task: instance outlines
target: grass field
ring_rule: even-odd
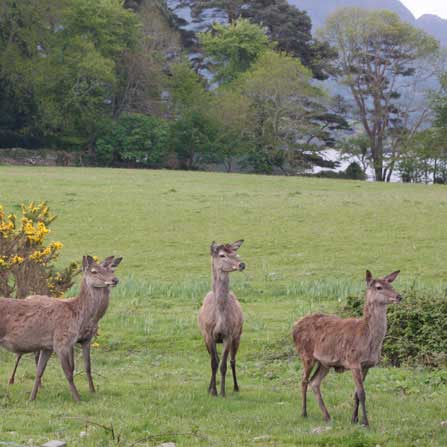
[[[298,413],[300,363],[294,354],[289,331],[294,320],[312,311],[336,311],[348,295],[362,293],[365,268],[381,276],[399,268],[402,272],[394,287],[401,292],[413,285],[438,291],[446,288],[447,218],[447,187],[437,186],[378,184],[315,179],[136,170],[0,167],[0,202],[7,210],[18,211],[21,202],[47,200],[53,212],[60,216],[52,226],[51,238],[64,242],[61,264],[87,253],[102,257],[112,254],[125,256],[117,274],[122,282],[112,293],[111,305],[102,322],[98,347],[93,350],[94,375],[98,393],[90,395],[80,359],[76,380],[83,400],[77,406],[72,399],[58,362],[53,358],[44,378],[44,386],[34,404],[27,401],[33,380],[33,363],[30,357],[23,363],[14,386],[7,387],[7,381],[15,356],[0,350],[0,441],[33,446],[52,438],[65,439],[69,446],[155,446],[167,441],[176,442],[177,446],[447,446],[447,429],[439,424],[447,418],[447,379],[445,372],[416,369],[375,368],[368,376],[366,388],[371,430],[350,426],[353,386],[350,374],[330,374],[321,388],[334,422],[325,425],[313,396],[309,396],[309,419],[303,420]],[[230,391],[226,399],[208,397],[209,360],[195,322],[202,298],[210,287],[209,246],[212,240],[230,241],[245,238],[240,254],[248,269],[232,276],[232,287],[242,303],[246,321],[238,361],[241,392],[237,396]]]

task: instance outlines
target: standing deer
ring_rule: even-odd
[[[89,389],[93,394],[95,391],[94,383],[91,373],[91,358],[90,354],[91,348],[91,340],[96,336],[98,328],[98,322],[104,315],[107,310],[109,303],[110,291],[110,287],[104,288],[104,293],[100,300],[97,300],[96,304],[97,306],[95,319],[96,323],[91,327],[86,327],[83,334],[80,334],[80,338],[76,342],[81,345],[84,361],[84,365],[89,385]],[[115,258],[113,255],[103,260],[99,265],[109,270],[113,273],[114,269],[119,265],[123,258]],[[26,298],[28,300],[32,300],[43,304],[54,301],[54,298],[40,295],[33,295]],[[19,353],[16,357],[16,363],[9,381],[10,386],[15,383],[15,376],[18,366],[23,354]],[[35,352],[35,362],[37,368],[40,351]]]
[[[223,343],[222,360],[220,368],[221,374],[221,396],[225,397],[225,380],[227,368],[227,359],[229,354],[235,392],[239,391],[236,373],[236,356],[239,346],[243,323],[243,316],[240,304],[236,297],[229,289],[229,273],[236,271],[241,271],[245,269],[245,265],[238,256],[237,252],[244,240],[240,240],[231,244],[218,244],[214,242],[211,244],[212,272],[212,290],[206,296],[198,316],[198,323],[211,359],[211,367],[212,373],[208,391],[213,396],[217,396],[216,381],[216,375],[219,365],[219,359],[216,344]]]
[[[369,426],[366,410],[366,397],[363,383],[370,368],[378,364],[381,352],[383,340],[387,330],[387,305],[400,302],[403,297],[390,285],[399,274],[398,270],[381,279],[373,279],[371,272],[367,270],[366,275],[367,287],[363,318],[349,318],[343,319],[336,316],[317,314],[307,316],[295,323],[293,331],[293,336],[297,351],[300,355],[303,363],[302,392],[302,416],[307,418],[307,407],[306,396],[308,384],[310,384],[315,394],[325,421],[330,421],[330,416],[322,398],[319,386],[332,367],[337,372],[351,370],[356,389],[354,397],[355,402],[352,423],[358,423],[358,410],[360,401],[363,414],[362,425]],[[316,369],[309,381],[312,370],[316,364]]]
[[[49,358],[53,351],[57,354],[66,377],[74,400],[79,401],[80,397],[73,380],[74,364],[74,344],[97,326],[97,318],[106,301],[108,303],[109,288],[118,285],[118,280],[115,276],[113,270],[96,263],[91,256],[84,256],[83,261],[83,275],[79,297],[66,300],[58,300],[52,299],[45,302],[38,300],[32,300],[0,299],[0,345],[6,349],[17,354],[30,353],[40,351],[35,380],[30,400],[35,400],[42,376]]]

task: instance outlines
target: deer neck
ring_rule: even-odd
[[[367,291],[366,302],[364,309],[364,319],[369,330],[369,340],[372,352],[379,353],[382,347],[383,340],[387,331],[387,305],[375,303],[371,300],[369,300],[369,293]]]
[[[109,287],[99,288],[89,286],[84,278],[81,284],[81,286],[78,304],[79,302],[79,314],[81,318],[81,323],[99,319],[105,312],[108,306],[110,292]]]
[[[229,291],[229,273],[224,271],[213,268],[213,291],[217,304],[218,309],[223,309],[226,305],[228,301]]]

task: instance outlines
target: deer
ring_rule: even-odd
[[[210,250],[212,265],[212,290],[205,297],[198,316],[198,324],[211,360],[211,378],[208,390],[209,394],[217,397],[216,376],[219,365],[219,358],[217,350],[217,343],[223,343],[222,360],[220,365],[221,379],[220,395],[225,398],[225,381],[227,369],[227,361],[229,354],[235,392],[239,392],[239,387],[236,374],[236,357],[240,342],[244,322],[241,306],[235,295],[229,289],[229,276],[231,272],[245,270],[245,264],[241,261],[237,252],[244,240],[240,240],[230,244],[219,244],[212,242]]]
[[[90,392],[94,393],[96,392],[91,372],[91,340],[97,335],[98,329],[98,322],[104,315],[107,310],[109,304],[110,288],[106,288],[102,299],[97,301],[97,313],[95,318],[96,322],[92,327],[87,327],[84,332],[80,337],[77,342],[81,346],[84,360],[84,367],[88,381]],[[109,256],[100,263],[101,266],[112,271],[119,265],[123,258],[116,258],[113,256]],[[32,300],[43,304],[54,301],[54,298],[43,295],[32,295],[24,299],[28,300]],[[13,385],[15,382],[15,376],[18,366],[23,355],[21,352],[16,355],[16,360],[14,368],[9,380],[9,385]],[[41,351],[35,351],[35,358],[36,368],[37,368],[40,352]],[[39,387],[42,385],[39,382]]]
[[[76,402],[80,402],[80,395],[73,381],[74,363],[74,346],[79,340],[83,340],[84,334],[90,334],[96,326],[98,314],[104,311],[104,302],[108,305],[109,289],[116,286],[119,282],[112,269],[96,263],[91,256],[84,256],[82,264],[82,276],[80,292],[77,297],[65,300],[47,299],[49,300],[31,299],[19,300],[7,298],[0,299],[0,346],[11,352],[18,354],[40,352],[33,389],[29,400],[35,400],[40,386],[42,376],[52,352],[56,353],[59,359],[73,398]]]
[[[352,423],[358,423],[359,402],[361,404],[363,416],[362,425],[368,428],[369,424],[366,408],[366,395],[364,387],[364,383],[369,369],[377,365],[380,358],[383,342],[387,329],[387,308],[389,304],[400,303],[402,299],[401,295],[392,288],[391,283],[398,277],[399,271],[395,271],[381,279],[374,279],[371,272],[366,270],[366,292],[364,309],[362,318],[341,318],[335,315],[315,314],[306,316],[294,324],[293,337],[297,351],[301,358],[303,366],[301,386],[302,392],[302,416],[307,418],[307,404],[306,397],[308,385],[310,384],[326,422],[330,421],[331,417],[324,403],[320,389],[322,381],[332,368],[337,372],[351,371],[355,385],[354,404]]]

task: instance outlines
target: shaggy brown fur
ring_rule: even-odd
[[[85,371],[87,376],[90,391],[94,393],[95,389],[91,373],[91,340],[97,335],[98,329],[98,322],[104,315],[107,310],[109,304],[110,288],[108,287],[104,289],[104,293],[100,300],[97,301],[96,317],[95,318],[96,323],[91,328],[86,326],[84,333],[79,335],[81,336],[77,342],[81,345],[83,354]],[[103,261],[100,265],[113,273],[115,268],[119,265],[123,258],[115,258],[114,256],[110,256]],[[32,295],[26,298],[28,300],[32,300],[43,304],[54,301],[54,298],[41,295]],[[17,356],[15,366],[9,381],[10,386],[15,383],[15,375],[19,364],[23,354],[19,353]],[[35,352],[36,367],[37,368],[40,351]]]
[[[211,359],[212,374],[208,392],[213,395],[217,395],[216,380],[216,375],[219,364],[219,359],[216,346],[217,343],[223,343],[222,360],[220,369],[221,373],[221,395],[225,397],[225,381],[228,355],[230,355],[230,363],[232,370],[234,386],[234,391],[239,391],[236,373],[236,356],[239,346],[243,323],[243,316],[241,307],[236,297],[229,289],[229,273],[235,271],[243,271],[245,265],[236,253],[244,241],[240,240],[232,244],[219,245],[213,242],[211,246],[212,266],[212,282],[213,290],[206,295],[198,317],[198,323]]]
[[[358,423],[358,407],[360,402],[362,406],[363,416],[362,425],[369,426],[366,411],[366,399],[363,383],[370,368],[376,365],[379,361],[383,340],[387,331],[386,308],[388,304],[400,302],[401,296],[394,290],[390,284],[397,276],[399,272],[395,272],[382,279],[373,279],[371,273],[367,271],[366,279],[367,283],[366,299],[363,318],[351,318],[343,319],[336,316],[317,314],[307,316],[295,323],[293,331],[293,336],[297,351],[300,355],[303,363],[302,394],[302,416],[307,417],[307,403],[306,398],[308,383],[312,387],[325,420],[329,421],[330,417],[321,395],[320,384],[331,368],[339,372],[351,369],[356,388],[354,412],[352,418],[353,423]],[[309,379],[315,364],[316,369],[311,379]]]
[[[73,381],[74,363],[73,353],[74,345],[79,339],[81,335],[91,331],[97,323],[98,303],[104,301],[109,289],[117,284],[118,280],[112,271],[94,262],[93,258],[88,256],[83,258],[83,276],[80,293],[78,297],[66,300],[30,300],[0,299],[0,345],[9,351],[19,354],[41,351],[36,372],[36,377],[31,397],[31,401],[36,398],[41,378],[50,355],[54,351],[59,358],[73,397],[77,401],[81,400]]]

